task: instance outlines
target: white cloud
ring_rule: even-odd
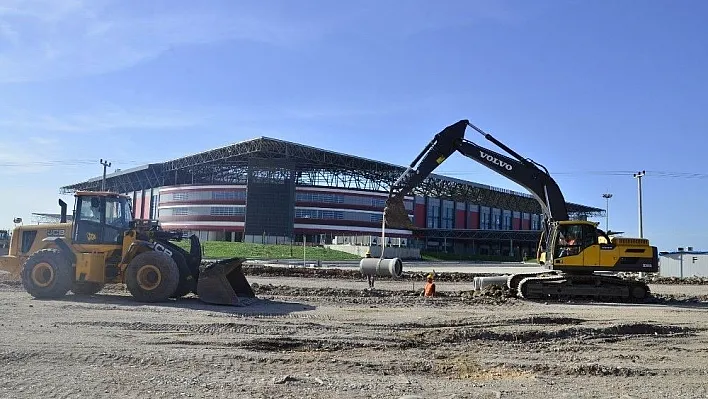
[[[10,44],[0,55],[0,83],[9,83],[72,77],[116,71],[133,66],[158,56],[176,46],[207,43],[237,39],[284,45],[290,45],[318,34],[304,24],[299,26],[267,14],[260,15],[234,10],[227,12],[205,4],[196,10],[177,5],[150,14],[141,10],[126,9],[125,3],[93,0],[43,0],[23,1],[15,0],[4,3],[0,8],[0,34]],[[132,7],[139,7],[140,3],[130,2]]]
[[[0,127],[7,131],[77,132],[96,132],[117,129],[145,129],[156,130],[196,126],[211,116],[207,113],[188,113],[181,110],[171,109],[131,109],[110,105],[95,108],[72,113],[56,114],[13,109],[0,109]]]
[[[352,4],[323,1],[261,3],[248,1],[211,3],[205,2],[169,1],[161,8],[150,2],[123,2],[116,0],[3,0],[0,10],[0,36],[6,44],[0,55],[0,84],[55,79],[113,72],[128,68],[157,57],[179,46],[211,43],[228,40],[242,40],[290,47],[320,39],[339,33],[383,37],[411,35],[421,31],[465,25],[484,18],[504,24],[517,21],[520,16],[503,2],[486,0],[445,3],[433,3],[420,0],[409,0],[404,8],[377,1],[364,1]]]
[[[61,164],[56,161],[60,156],[59,146],[54,143],[51,138],[45,138],[35,137],[28,140],[22,140],[16,137],[12,138],[2,137],[0,143],[0,175],[15,177],[20,174],[37,173],[43,173]]]

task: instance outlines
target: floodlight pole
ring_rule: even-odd
[[[613,197],[613,194],[609,193],[605,193],[601,195],[603,196],[602,197],[606,199],[606,231],[609,231],[609,199]]]
[[[638,212],[639,234],[639,238],[643,238],[643,219],[642,214],[643,216],[642,207],[642,178],[645,174],[645,170],[634,174],[633,177],[638,179]]]

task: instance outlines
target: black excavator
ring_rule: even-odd
[[[455,151],[493,170],[527,189],[540,204],[544,217],[537,253],[539,264],[543,266],[541,272],[514,274],[507,279],[508,288],[521,297],[528,299],[553,299],[592,298],[607,301],[643,301],[650,293],[649,288],[644,282],[617,276],[616,272],[658,272],[658,251],[647,239],[616,237],[601,230],[595,222],[584,220],[570,220],[566,202],[560,188],[544,166],[519,154],[466,120],[460,120],[438,133],[391,187],[384,212],[384,227],[417,230],[404,207],[403,200]],[[507,156],[480,146],[466,139],[465,133],[468,126],[506,152]]]

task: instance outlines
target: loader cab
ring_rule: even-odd
[[[74,215],[74,221],[73,242],[77,244],[99,244],[118,245],[122,244],[124,232],[130,229],[132,218],[132,213],[128,196],[107,192],[78,192],[76,196]]]

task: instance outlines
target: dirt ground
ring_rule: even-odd
[[[650,284],[655,298],[645,304],[559,303],[531,302],[512,298],[497,290],[474,294],[466,281],[438,281],[439,298],[421,298],[422,280],[377,281],[374,292],[366,291],[367,281],[349,276],[293,277],[254,275],[248,277],[259,297],[244,307],[211,306],[190,297],[153,306],[134,303],[122,286],[110,286],[94,297],[82,298],[70,294],[61,300],[33,300],[16,281],[0,281],[0,359],[3,368],[0,386],[0,398],[140,397],[343,398],[700,398],[708,396],[708,285]]]

